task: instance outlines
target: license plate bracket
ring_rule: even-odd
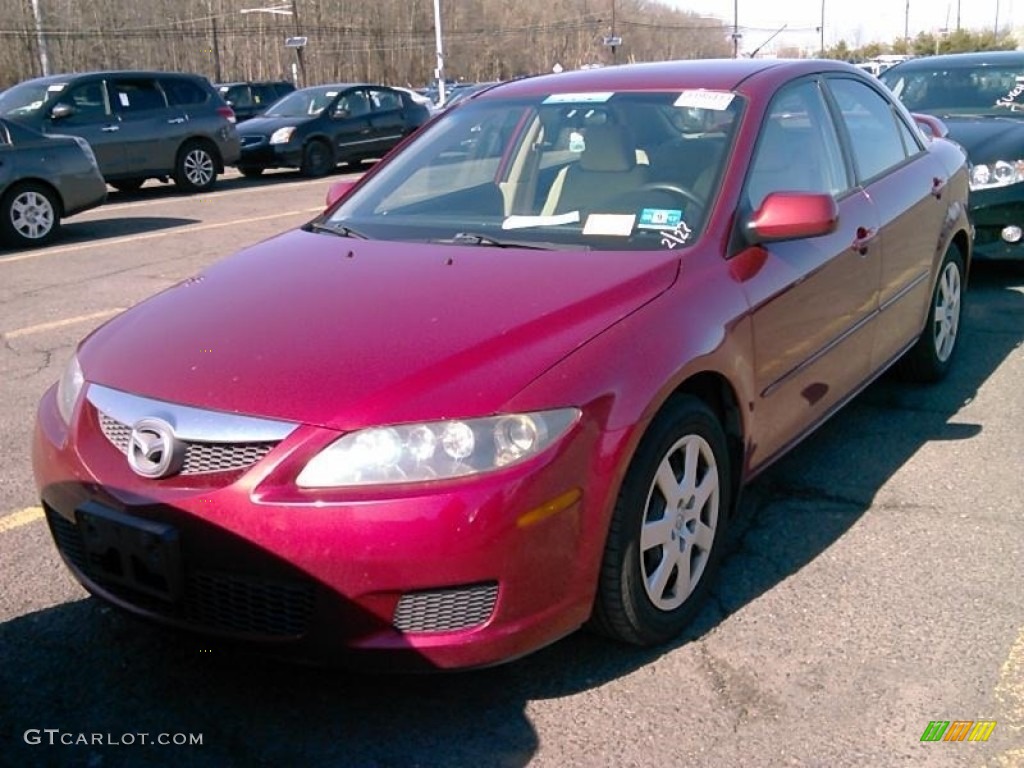
[[[88,502],[76,509],[76,520],[83,544],[89,572],[101,582],[112,583],[172,603],[180,601],[183,583],[179,533],[172,525],[134,517],[93,502]]]

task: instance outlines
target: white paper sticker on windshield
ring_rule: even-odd
[[[628,215],[616,214],[591,214],[587,219],[583,231],[583,235],[598,235],[627,237],[631,235],[635,224],[636,216],[632,214]]]
[[[121,105],[125,107],[130,107],[128,94],[123,92],[118,93],[119,100]]]
[[[675,106],[680,107],[707,109],[717,111],[722,111],[728,108],[735,96],[733,92],[699,89],[684,90],[675,102]]]
[[[60,92],[64,90],[67,84],[61,83],[55,83],[57,84],[52,84],[47,87],[47,92],[53,93],[54,92]]]
[[[578,223],[580,219],[579,210],[562,214],[545,216],[515,215],[507,217],[502,224],[502,230],[524,229],[533,227],[556,226],[565,224]]]
[[[591,93],[575,93],[553,94],[546,97],[543,103],[547,104],[570,103],[603,103],[609,100],[614,94],[614,92],[593,92]]]

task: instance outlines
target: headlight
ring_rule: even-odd
[[[401,483],[460,477],[489,471],[514,464],[540,453],[566,433],[579,417],[580,411],[574,407],[551,411],[505,415],[476,419],[400,425],[366,429],[348,434],[331,444],[311,460],[297,477],[297,485],[305,488],[358,486]]]
[[[56,395],[58,408],[60,414],[66,424],[70,425],[74,409],[84,384],[84,378],[82,370],[76,356],[73,356],[68,363],[59,381]]]
[[[295,126],[288,126],[275,130],[268,141],[271,145],[288,143],[291,139],[295,131]]]
[[[970,185],[970,190],[976,190],[1006,186],[1024,181],[1024,160],[1006,161],[1001,160],[990,164],[981,164],[975,165],[971,168]]]

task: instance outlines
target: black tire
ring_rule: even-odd
[[[258,178],[263,174],[264,168],[256,166],[239,166],[238,169],[242,176],[246,178]]]
[[[175,166],[174,179],[176,184],[183,192],[190,193],[202,192],[210,190],[216,182],[218,164],[215,152],[207,142],[198,140],[188,142],[182,146],[178,153]]]
[[[930,300],[926,325],[916,343],[899,362],[897,372],[901,378],[915,382],[928,383],[939,381],[947,375],[958,346],[964,294],[964,259],[956,245],[951,245],[943,260],[937,281]]]
[[[41,246],[52,241],[59,231],[62,210],[59,198],[52,189],[41,184],[29,182],[14,185],[0,200],[0,238],[11,245],[17,247]]]
[[[664,643],[678,636],[699,610],[721,557],[722,543],[733,495],[726,438],[717,418],[703,402],[693,396],[679,396],[670,401],[651,425],[631,462],[614,510],[602,562],[591,628],[614,639],[644,647]],[[668,493],[659,481],[659,470],[664,481],[666,471],[671,471]],[[681,564],[690,570],[683,584]]]
[[[109,182],[112,187],[121,192],[133,192],[137,191],[143,186],[145,179],[137,178],[131,179],[122,179],[115,181]]]
[[[303,150],[300,172],[304,175],[310,177],[319,177],[328,174],[335,166],[335,161],[330,147],[323,140],[315,139],[308,142]]]

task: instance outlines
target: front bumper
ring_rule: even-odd
[[[973,258],[984,260],[1024,260],[1024,239],[1015,243],[1006,242],[1001,235],[1003,228],[1012,225],[1024,228],[1024,183],[1004,187],[970,192],[969,211],[975,230]]]
[[[295,168],[301,167],[302,155],[302,148],[291,143],[271,145],[266,137],[260,137],[242,136],[240,156],[236,164],[241,167],[264,168],[290,167]]]
[[[566,441],[532,462],[468,481],[442,483],[383,495],[366,491],[323,503],[300,503],[288,479],[299,458],[309,456],[329,441],[323,430],[301,427],[248,470],[145,481],[133,473],[121,452],[105,438],[90,404],[82,401],[70,432],[58,415],[52,388],[40,403],[33,447],[34,472],[52,535],[71,573],[93,594],[139,616],[229,642],[239,641],[274,655],[319,663],[416,669],[444,669],[487,665],[524,655],[573,631],[589,618],[603,538],[601,493],[583,494],[595,433],[579,425]],[[167,530],[174,545],[139,544],[138,528]],[[97,543],[93,513],[128,523],[103,530]],[[540,509],[554,512],[525,518]]]

